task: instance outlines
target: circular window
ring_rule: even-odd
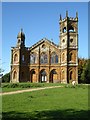
[[[73,39],[70,39],[71,44],[73,41]]]
[[[42,46],[42,48],[45,48],[46,47],[44,43]]]

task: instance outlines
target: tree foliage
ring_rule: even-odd
[[[85,79],[86,83],[90,84],[90,59],[88,59],[85,71]]]
[[[2,78],[2,82],[10,82],[10,72],[8,73],[6,73]]]
[[[80,58],[78,60],[78,65],[79,63],[78,68],[78,82],[81,83],[90,83],[89,80],[90,82],[89,78],[90,80],[90,59]]]

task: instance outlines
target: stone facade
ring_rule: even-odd
[[[63,20],[60,14],[60,22],[59,20],[60,28],[60,45],[57,45],[51,41],[46,38],[43,39],[38,42],[32,46],[30,47],[25,47],[25,35],[22,30],[19,33],[17,37],[17,43],[16,47],[12,47],[11,50],[11,82],[34,82],[39,83],[37,82],[42,82],[51,83],[49,82],[58,83],[70,83],[73,81],[79,82],[78,81],[78,17],[77,12],[75,18],[68,17],[68,12],[66,12],[66,16]]]

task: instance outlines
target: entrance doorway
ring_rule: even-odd
[[[31,69],[30,76],[30,81],[32,82],[36,81],[36,74],[34,68],[32,71]]]
[[[45,70],[42,70],[40,73],[40,82],[47,82],[47,75]]]
[[[55,69],[51,71],[50,74],[50,78],[49,82],[52,83],[56,80],[57,82],[57,73]]]

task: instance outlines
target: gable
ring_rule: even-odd
[[[45,52],[50,50],[55,51],[59,49],[59,45],[58,47],[56,44],[45,38],[41,40],[35,44],[30,47],[29,50],[32,52],[37,52],[40,48],[40,51]]]

